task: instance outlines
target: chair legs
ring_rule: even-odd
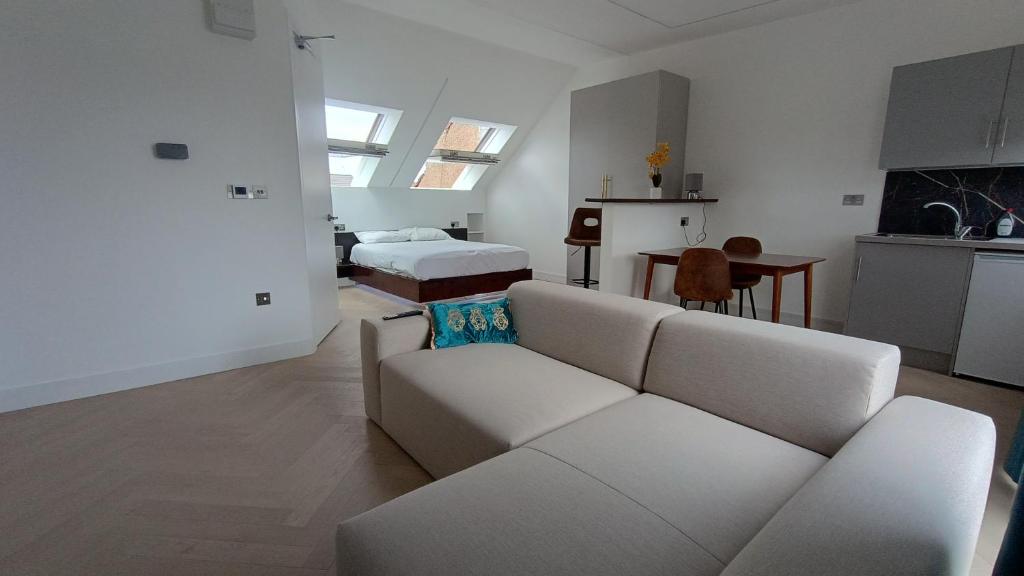
[[[584,277],[581,279],[573,279],[570,281],[574,284],[583,286],[585,289],[589,289],[590,287],[599,285],[598,281],[591,278],[591,246],[584,246]]]
[[[713,302],[714,306],[713,312],[728,315],[730,314],[729,309],[729,300],[721,300],[723,301]],[[680,307],[687,309],[689,301],[684,298],[680,298]],[[705,310],[705,306],[709,303],[706,301],[701,301],[701,306],[700,310]]]
[[[591,247],[587,245],[584,249],[584,279],[583,286],[585,289],[589,289],[591,282],[590,276],[591,262]]]
[[[747,288],[746,291],[749,295],[750,307],[752,314],[753,319],[757,319],[756,307],[755,306],[754,297],[752,288]],[[739,289],[739,316],[743,318],[744,310],[744,289]]]

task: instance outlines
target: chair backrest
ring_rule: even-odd
[[[719,250],[703,248],[692,248],[684,251],[677,267],[674,290],[677,295],[684,299],[695,301],[717,302],[731,299],[733,295],[730,271],[728,259],[723,251]]]
[[[519,336],[518,345],[563,362],[619,382],[636,389],[642,385],[648,357],[657,327],[663,318],[683,312],[676,306],[547,282],[534,280],[514,283],[508,292],[514,324]]]
[[[575,240],[590,241],[601,241],[601,222],[602,212],[600,208],[576,208],[571,223],[568,237]],[[596,224],[587,225],[589,220],[596,220]]]
[[[896,346],[801,328],[697,311],[689,311],[665,319],[659,326],[651,354],[643,390],[681,402],[831,457],[877,412],[893,397],[900,361],[900,351]]]
[[[756,238],[739,236],[729,238],[724,244],[722,250],[726,252],[745,255],[757,256],[763,253],[762,243]]]

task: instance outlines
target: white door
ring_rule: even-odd
[[[306,236],[306,248],[312,321],[313,341],[319,344],[338,323],[340,318],[333,225],[328,219],[332,209],[325,122],[323,75],[322,66],[315,54],[307,50],[300,50],[292,45],[291,54],[301,186]]]

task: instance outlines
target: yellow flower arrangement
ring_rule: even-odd
[[[657,143],[656,150],[645,157],[650,169],[650,175],[660,174],[661,168],[668,164],[671,160],[670,152],[671,148],[668,142]]]

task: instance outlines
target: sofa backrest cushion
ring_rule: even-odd
[[[682,313],[681,309],[669,305],[542,281],[523,281],[511,286],[508,293],[519,337],[519,345],[539,353],[616,381],[636,389],[641,387],[648,357],[656,329],[663,318]]]
[[[695,311],[668,318],[661,323],[652,350],[643,390],[688,404],[831,457],[868,420],[893,398],[900,362],[900,351],[895,346],[812,330]]]

